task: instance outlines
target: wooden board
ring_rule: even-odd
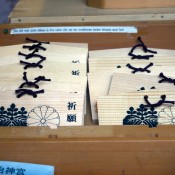
[[[173,155],[175,143],[172,139],[168,140],[164,139],[161,139],[161,144],[155,143],[160,141],[158,138],[155,142],[154,139],[148,139],[144,142],[140,141],[126,140],[121,141],[114,138],[102,139],[79,139],[77,140],[69,138],[71,139],[47,139],[29,140],[11,139],[13,140],[5,139],[1,139],[0,143],[1,147],[0,154],[0,159],[12,160],[15,156],[17,161],[23,161],[28,162],[32,161],[34,163],[50,164],[56,167],[55,175],[61,174],[68,175],[72,174],[73,175],[89,175],[89,171],[90,172],[96,175],[105,175],[107,174],[112,175],[125,173],[130,174],[141,175],[139,174],[146,175],[150,174],[159,175],[165,175],[174,173],[174,163],[175,159]],[[20,156],[19,158],[18,153],[20,149]],[[7,149],[9,155],[7,158]]]
[[[100,72],[89,73],[88,76],[88,83],[90,99],[91,108],[91,112],[92,120],[94,121],[98,121],[98,114],[97,101],[98,97],[108,95],[108,94],[110,87],[113,71],[105,72],[107,71],[102,71]]]
[[[80,23],[72,24],[73,23],[65,24],[58,24],[60,23],[54,24],[27,24],[5,25],[0,25],[0,37],[1,35],[0,45],[7,45],[24,43],[26,37],[30,37],[30,38],[34,37],[38,40],[42,40],[66,42],[89,43],[89,49],[91,50],[110,49],[114,48],[131,47],[136,44],[136,39],[137,41],[138,36],[142,36],[143,40],[151,48],[156,48],[156,47],[164,49],[175,49],[175,40],[171,39],[175,37],[175,24],[172,20],[172,22],[123,22],[121,23],[117,22],[109,23],[111,22],[105,23],[91,23],[85,24]],[[7,29],[10,33],[11,29],[18,28],[30,27],[39,26],[47,26],[73,26],[84,25],[105,26],[103,25],[112,26],[136,26],[138,29],[138,33],[134,34],[126,33],[122,34],[110,33],[104,34],[106,33],[92,33],[82,34],[78,33],[74,34],[50,34],[22,35],[16,35],[4,34],[4,29]]]
[[[119,22],[126,21],[160,21],[175,20],[175,9],[171,5],[170,8],[157,8],[137,9],[130,9],[120,10],[122,9],[105,10],[88,7],[85,0],[51,0],[53,1],[47,0],[19,0],[19,1],[9,17],[10,23],[53,23],[60,22],[64,23],[73,22],[102,22],[121,21]],[[111,0],[117,2],[120,0]],[[105,0],[106,3],[109,0]],[[167,0],[170,1],[175,1],[173,0]],[[120,1],[121,3],[124,1]],[[91,1],[95,2],[94,0]],[[168,1],[163,1],[166,2]],[[126,3],[129,4],[131,3]]]
[[[127,74],[123,73],[123,74],[118,73],[114,73],[112,76],[112,79],[108,95],[114,95],[121,92],[136,92],[147,91],[154,90],[152,91],[157,91],[165,89],[168,91],[173,91],[174,89],[174,84],[166,82],[162,83],[159,83],[159,80],[163,79],[161,78],[157,75],[156,76],[152,75],[145,75],[131,74]],[[174,77],[173,73],[171,72],[173,74],[170,74]],[[174,78],[170,77],[171,78],[173,79]],[[161,71],[161,68],[160,69]]]
[[[135,8],[133,9],[140,8],[150,8],[171,7],[175,7],[175,1],[173,0],[153,0],[155,1],[149,0],[131,0],[133,1],[127,0],[88,0],[88,5],[92,7],[108,9],[126,9]]]
[[[129,58],[131,57],[117,57],[109,58],[111,57],[93,59],[89,59],[89,71],[92,72],[96,71],[97,70],[102,70],[119,69],[117,70],[124,69],[128,69],[127,64],[129,64],[135,67],[145,67],[151,63],[153,63],[153,66],[155,66],[155,68],[161,66],[175,66],[175,61],[174,63],[175,56],[161,56],[163,57],[158,57],[148,60],[139,60],[137,59],[133,60]],[[120,66],[120,68],[116,68],[119,66]],[[130,72],[132,71],[130,68]],[[151,67],[150,68],[151,70]]]
[[[118,49],[111,49],[99,50],[89,51],[89,57],[90,59],[97,58],[107,58],[107,60],[110,56],[110,58],[117,57],[126,57],[131,58],[128,55],[129,51],[130,52],[132,48],[122,48]],[[149,48],[149,49],[157,52],[157,54],[154,54],[154,58],[158,56],[175,56],[175,50],[163,49],[153,48]],[[143,50],[143,48],[137,48],[134,52],[134,54],[138,55],[141,54],[145,54]]]
[[[89,175],[89,171],[90,172],[96,175],[105,175],[107,174],[112,175],[125,173],[130,174],[141,175],[151,175],[152,173],[155,175],[165,175],[174,173],[174,163],[175,159],[173,155],[174,153],[175,142],[172,139],[168,140],[162,138],[160,142],[156,137],[157,142],[152,139],[148,139],[144,141],[135,140],[125,140],[121,141],[114,138],[100,139],[97,138],[93,139],[79,139],[77,140],[69,138],[70,139],[41,139],[35,140],[5,139],[1,139],[0,143],[1,147],[0,154],[0,160],[13,160],[13,157],[16,157],[16,161],[30,162],[37,163],[48,164],[55,166],[55,175],[61,174],[68,175],[72,174],[73,175]],[[18,155],[20,149],[20,157]],[[158,141],[162,144],[157,144]],[[9,150],[7,155],[7,150]]]
[[[149,101],[153,104],[158,102],[160,100],[160,96],[165,95],[166,95],[166,100],[174,101],[175,96],[174,94],[174,90],[168,91],[162,89],[162,90],[147,91],[137,92],[124,92],[122,93],[118,92],[113,96],[103,96],[99,97],[97,102],[98,108],[98,112],[99,124],[102,125],[149,125],[150,127],[154,127],[157,125],[175,125],[175,119],[174,114],[175,106],[171,104],[167,104],[165,103],[161,105],[154,108],[146,107],[142,105],[147,105],[144,99],[145,94],[149,97]],[[155,112],[150,115],[149,115],[151,111]],[[139,111],[143,111],[140,114]],[[145,114],[144,111],[148,111]],[[152,117],[151,119],[148,117]]]

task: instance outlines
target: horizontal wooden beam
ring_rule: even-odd
[[[19,24],[9,25],[11,24],[4,25],[0,25],[0,35],[1,39],[0,41],[0,45],[7,45],[24,43],[26,37],[34,38],[40,40],[57,41],[62,42],[66,42],[89,43],[89,49],[92,50],[107,49],[114,48],[131,47],[136,44],[137,36],[141,36],[146,44],[150,47],[154,48],[171,49],[175,49],[175,40],[171,39],[175,37],[175,25],[173,21],[166,22],[117,22],[93,23],[70,23],[66,24],[62,23],[49,24],[43,23],[45,24]],[[18,35],[13,35],[9,34],[12,29],[17,28],[21,28],[41,26],[85,26],[89,26],[128,26],[134,26],[138,28],[138,33],[134,34],[128,33],[87,33],[81,34],[83,33],[48,34],[34,34],[36,35],[31,34],[25,35],[26,34]],[[5,28],[10,32],[7,34],[3,33]]]

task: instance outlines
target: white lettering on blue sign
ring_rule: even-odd
[[[54,175],[54,168],[53,166],[45,165],[32,164],[26,163],[13,162],[5,161],[0,161],[0,175]]]

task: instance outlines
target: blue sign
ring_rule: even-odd
[[[54,175],[54,168],[53,166],[45,165],[32,164],[26,163],[22,163],[6,161],[0,161],[0,175]]]

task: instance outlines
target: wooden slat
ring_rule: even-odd
[[[141,67],[143,68],[150,64],[151,63],[153,63],[153,66],[149,66],[151,67],[147,70],[151,70],[152,75],[153,74],[157,74],[157,71],[161,65],[162,69],[162,71],[165,71],[167,67],[167,70],[172,70],[175,65],[174,61],[175,57],[175,56],[171,57],[167,56],[168,57],[158,57],[154,59],[154,58],[151,60],[131,60],[129,57],[125,58],[104,58],[90,59],[89,62],[89,70],[90,72],[101,71],[105,71],[112,70],[120,72],[121,71],[125,71],[128,73],[134,71],[128,67],[127,64],[129,64],[137,68]],[[120,66],[120,68],[116,68],[119,66]],[[146,73],[148,72],[143,72]],[[173,67],[170,67],[171,66]]]
[[[128,64],[136,68],[144,68],[149,65],[150,65],[150,67],[147,69],[150,70],[150,73],[146,72],[137,72],[137,74],[148,75],[159,75],[160,73],[161,72],[166,72],[167,76],[172,76],[172,72],[174,69],[175,65],[172,64],[173,62],[167,62],[164,60],[163,59],[163,63],[155,65],[154,64],[151,66],[151,62],[147,60],[147,63],[142,63],[142,65],[140,61],[134,63],[128,59],[128,61],[126,62],[122,61],[120,62],[116,60],[117,61],[110,61],[110,58],[109,61],[105,60],[105,62],[102,58],[102,60],[98,59],[94,59],[94,61],[89,61],[90,69],[89,67],[90,73],[99,72],[108,72],[125,73],[129,74],[133,73],[133,69],[130,68],[126,65]],[[167,66],[162,66],[165,64]],[[143,62],[145,62],[144,60]],[[172,65],[171,67],[171,63]],[[161,67],[161,70],[160,69]]]
[[[119,9],[113,10],[105,10],[88,7],[85,0],[51,0],[53,1],[47,0],[36,0],[38,1],[33,0],[27,1],[29,0],[19,0],[19,1],[11,14],[9,18],[11,23],[50,23],[61,22],[65,23],[72,22],[98,22],[121,21],[156,21],[175,20],[175,16],[174,15],[175,11],[172,5],[174,2],[169,7],[171,8],[161,8],[157,9],[153,8],[139,9],[127,9],[123,10]],[[116,3],[120,0],[112,0]],[[172,2],[173,0],[167,0]],[[158,7],[161,7],[162,3],[161,5]],[[129,4],[131,3],[126,3]]]
[[[48,24],[30,24],[24,25],[26,24],[10,25],[0,25],[0,35],[1,39],[0,41],[0,45],[7,45],[24,43],[26,37],[34,38],[39,40],[52,41],[66,42],[89,43],[89,50],[107,49],[127,47],[131,47],[136,44],[137,37],[142,36],[144,41],[149,47],[167,49],[175,49],[175,40],[171,39],[175,37],[175,26],[174,22],[130,22],[126,23],[126,22],[119,23],[115,22],[116,23],[90,23],[86,24],[87,25],[92,25],[96,26],[98,25],[105,26],[103,25],[120,26],[134,26],[138,27],[138,34],[117,34],[111,33],[105,34],[101,33],[101,34],[94,33],[80,34],[81,33],[73,34],[52,34],[20,35],[16,35],[4,34],[4,29],[8,29],[9,31],[13,28],[27,27],[42,26],[60,26],[67,25],[65,26],[80,25],[84,25],[84,23],[68,24],[52,24],[54,25]]]
[[[118,92],[113,95],[115,96],[103,96],[99,97],[97,101],[98,107],[98,111],[99,125],[123,125],[127,123],[123,123],[123,119],[129,115],[128,111],[130,111],[131,107],[137,112],[137,109],[141,108],[140,105],[142,104],[146,105],[146,103],[143,96],[147,95],[151,104],[154,104],[159,102],[161,96],[164,95],[166,96],[166,100],[173,101],[175,100],[174,90],[172,91],[167,91],[163,89],[163,90],[150,91],[134,92],[129,93],[127,92],[121,92],[123,93]],[[155,116],[156,114],[157,121],[159,125],[174,125],[174,114],[173,116],[174,107],[173,105],[164,103],[162,105],[155,107],[154,111],[156,111]],[[139,120],[143,124],[146,119],[146,116],[149,114],[143,115],[144,119],[141,119],[140,115],[136,113],[137,114],[131,115],[135,120],[132,120],[130,124],[133,122],[133,125],[138,123],[134,123]],[[155,125],[154,126],[151,122],[150,127],[154,127]],[[144,107],[148,110],[150,110],[150,108]],[[138,118],[135,117],[137,116]]]
[[[51,44],[47,44],[43,46],[46,50],[47,51],[41,51],[37,54],[43,55],[42,56],[47,58],[47,62],[62,62],[71,63],[74,61],[80,61],[77,63],[83,63],[85,67],[85,71],[86,70],[88,51],[88,46],[84,48],[72,46],[64,46],[55,42],[56,43]],[[33,44],[29,43],[24,43],[24,44],[8,46],[0,47],[1,61],[1,66],[7,64],[19,63],[19,60],[26,58],[23,56],[19,55],[19,51],[20,52],[27,55],[31,53],[32,52],[27,50],[29,49],[23,49],[23,45],[27,46],[31,46]],[[31,62],[34,61],[38,62],[36,61],[38,60],[33,60],[34,58],[32,60],[27,60]],[[66,51],[69,50],[69,52]],[[13,57],[13,59],[10,58]]]
[[[158,77],[160,76],[159,75],[155,76],[151,75],[145,75],[129,74],[125,74],[115,73],[112,75],[112,79],[109,92],[109,95],[114,95],[120,92],[129,92],[146,91],[150,91],[152,87],[156,88],[151,90],[153,91],[157,91],[165,89],[168,91],[173,91],[174,89],[174,84],[168,83],[169,82],[159,83],[159,80],[163,79]],[[141,88],[145,88],[143,89],[141,91]]]
[[[89,93],[90,97],[91,110],[92,120],[94,121],[98,121],[98,114],[97,101],[98,97],[108,95],[109,90],[110,88],[112,77],[113,71],[105,72],[107,71],[96,72],[94,71],[93,73],[89,73],[88,76]]]
[[[78,139],[85,138],[114,138],[119,140],[132,139],[154,139],[158,137],[158,138],[163,139],[172,139],[175,137],[174,126],[159,126],[156,128],[149,128],[146,126],[134,126],[136,127],[128,126],[85,126],[81,127],[60,127],[56,130],[53,130],[47,127],[30,127],[32,128],[26,127],[13,127],[9,128],[5,127],[0,127],[0,138],[3,139],[7,138],[12,139],[14,138],[17,139],[37,139],[43,138],[47,139],[47,138],[51,139],[55,138],[55,139],[76,138],[80,138]]]
[[[155,1],[149,0],[131,0],[133,1],[127,0],[88,0],[88,5],[92,7],[108,9],[125,9],[132,8],[136,9],[137,8],[150,8],[171,7],[175,7],[175,1],[173,0],[153,0]]]
[[[119,48],[115,49],[111,49],[99,50],[89,51],[89,57],[90,59],[99,58],[107,58],[105,59],[112,58],[118,58],[122,57],[127,58],[125,57],[131,58],[128,54],[131,50],[133,48]],[[161,56],[174,56],[175,54],[175,50],[165,49],[153,48],[149,48],[149,49],[157,52],[157,54],[153,54],[154,56],[154,58]],[[143,50],[144,49],[140,47],[136,49],[135,48],[134,54],[137,55],[145,54]],[[147,45],[146,42],[145,44]]]
[[[66,74],[64,75],[70,76],[72,75],[72,71],[76,71],[79,70],[79,75],[82,76],[86,76],[86,68],[85,64],[77,64],[60,62],[44,62],[44,63],[40,65],[43,65],[43,69],[35,69],[35,75],[44,74],[49,73],[54,75],[52,76],[55,77],[57,76],[53,74],[55,73],[58,73],[56,74],[62,73],[62,76],[64,72]],[[22,76],[22,74],[24,70],[23,66],[25,66],[25,64],[24,63],[22,67],[22,64],[16,63],[17,64],[13,64],[2,66],[0,71],[7,73],[3,70],[11,70],[15,75],[15,73],[18,74],[20,72]],[[28,74],[32,74],[33,70],[32,68],[27,70]],[[8,80],[8,77],[7,78]]]
[[[2,160],[6,159],[12,161],[29,162],[43,164],[50,164],[55,166],[56,170],[55,174],[57,175],[61,173],[65,175],[70,174],[89,174],[89,172],[99,175],[107,174],[111,175],[116,174],[122,174],[122,172],[129,174],[144,175],[150,175],[153,173],[156,175],[163,175],[170,174],[175,172],[174,164],[175,160],[173,156],[174,151],[175,147],[175,141],[159,140],[142,140],[138,141],[134,140],[122,141],[117,141],[114,139],[80,139],[79,141],[71,139],[67,140],[52,140],[48,142],[48,140],[40,140],[36,141],[32,140],[28,141],[22,140],[5,140],[1,139],[0,143],[1,147],[0,152],[0,159]],[[7,149],[8,151],[8,157],[7,154]],[[167,144],[169,145],[167,148]]]

